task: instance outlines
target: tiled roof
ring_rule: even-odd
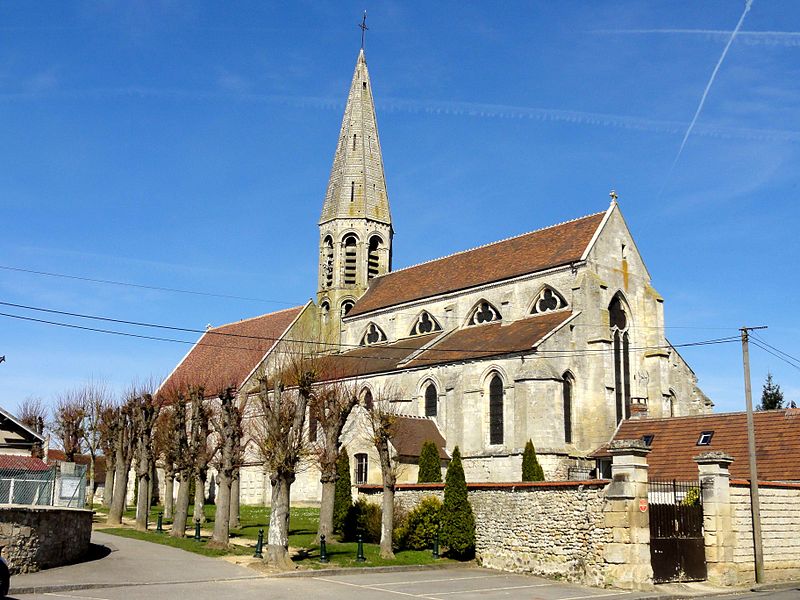
[[[0,457],[0,469],[22,471],[45,471],[49,468],[41,459],[28,456],[14,455],[8,455],[2,454]]]
[[[419,457],[424,442],[431,441],[435,443],[439,452],[440,459],[448,460],[449,458],[445,449],[445,440],[436,425],[431,419],[423,417],[398,416],[392,424],[391,439],[392,444],[399,455],[405,457]]]
[[[325,376],[326,379],[333,379],[355,377],[394,370],[404,360],[424,345],[430,342],[438,336],[440,332],[416,337],[402,339],[392,343],[364,347],[355,349],[341,354],[335,355],[326,363],[328,371]]]
[[[698,469],[693,457],[708,451],[721,451],[731,455],[735,459],[730,468],[731,477],[737,479],[749,479],[748,442],[745,412],[656,419],[629,419],[622,423],[614,439],[640,439],[645,435],[654,435],[650,453],[647,457],[650,477],[657,479],[698,479]],[[800,408],[771,411],[759,411],[754,413],[756,436],[756,451],[759,479],[777,481],[800,481]],[[701,432],[714,432],[709,445],[697,446]],[[602,449],[594,455],[608,455]]]
[[[355,316],[391,306],[507,279],[579,261],[606,213],[603,212],[539,230],[411,267],[388,273],[372,280],[367,291],[356,303],[348,316]]]
[[[268,351],[301,311],[304,307],[296,307],[212,328],[206,331],[197,343],[163,384],[164,388],[171,386],[182,387],[190,385],[203,386],[209,394],[216,393],[217,387],[229,385],[239,387]]]

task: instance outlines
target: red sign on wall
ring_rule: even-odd
[[[648,508],[648,500],[646,499],[640,499],[639,502],[639,509],[641,513],[647,512]]]

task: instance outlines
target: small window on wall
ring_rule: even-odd
[[[368,457],[366,453],[355,454],[355,481],[356,485],[362,485],[367,483],[368,471]]]

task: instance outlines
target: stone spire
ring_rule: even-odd
[[[348,97],[320,221],[320,225],[332,220],[360,218],[391,226],[391,218],[371,85],[363,48],[359,54]]]

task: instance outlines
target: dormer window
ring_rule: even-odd
[[[551,287],[547,286],[541,290],[533,304],[531,312],[533,314],[538,314],[561,309],[566,308],[568,305],[564,297]]]
[[[641,441],[648,447],[651,447],[654,439],[654,434],[646,434],[641,437]]]
[[[502,320],[502,316],[499,312],[493,305],[486,301],[481,301],[475,308],[470,316],[468,323],[470,326]]]
[[[360,346],[368,346],[386,341],[387,338],[384,332],[374,323],[370,323],[360,342]]]
[[[441,331],[441,326],[427,311],[423,311],[418,317],[413,326],[410,335],[414,336],[427,334],[432,332]]]
[[[697,442],[697,446],[706,446],[710,445],[714,432],[712,431],[703,431],[700,435]]]

